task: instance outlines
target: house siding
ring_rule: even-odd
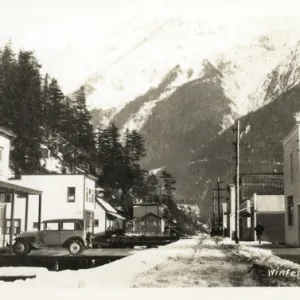
[[[5,181],[8,179],[9,169],[9,165],[10,147],[10,140],[4,136],[3,137],[0,133],[0,149],[2,149],[2,155],[0,163],[0,179],[1,181]]]
[[[107,227],[106,226],[107,221],[106,218],[106,213],[104,209],[101,205],[97,204],[96,203],[95,210],[94,220],[97,220],[100,226],[94,227],[94,233],[97,234],[102,233],[104,234],[106,230]]]
[[[291,245],[300,245],[299,236],[299,216],[298,207],[300,204],[300,170],[299,147],[299,124],[297,124],[292,131],[286,138],[284,144],[284,183],[285,205],[285,236],[286,244]],[[294,222],[292,226],[288,226],[288,206],[287,200],[289,196],[293,196],[294,200],[293,210]],[[294,174],[293,177],[293,182],[291,182],[290,171],[290,162],[289,164],[290,157],[290,153],[293,153],[292,159],[293,169]]]

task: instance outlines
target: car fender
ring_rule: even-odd
[[[17,237],[15,240],[15,242],[20,241],[24,241],[30,245],[31,249],[38,250],[39,248],[34,245],[34,244],[24,237]]]
[[[85,244],[82,238],[83,237],[78,236],[74,236],[69,238],[62,244],[63,247],[67,247],[73,240],[80,240],[83,244],[85,247]]]

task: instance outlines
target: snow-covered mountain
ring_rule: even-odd
[[[216,20],[204,21],[189,21],[173,18],[160,27],[151,37],[125,56],[106,73],[89,78],[87,85],[91,86],[93,91],[89,96],[94,105],[103,108],[114,107],[114,113],[110,115],[119,128],[138,129],[146,140],[147,155],[143,163],[146,168],[159,170],[162,166],[172,173],[177,181],[176,194],[188,203],[197,203],[202,211],[210,211],[210,192],[215,178],[222,177],[225,182],[232,182],[234,165],[232,148],[228,145],[233,140],[232,132],[228,128],[238,116],[244,116],[242,124],[247,130],[247,142],[255,149],[244,155],[245,160],[251,167],[251,172],[271,172],[278,163],[282,163],[282,157],[280,140],[293,125],[291,114],[299,111],[297,101],[299,95],[300,61],[300,31],[296,21],[287,19],[279,20],[242,20],[223,23]],[[107,99],[106,104],[101,104],[97,99]],[[256,110],[263,106],[263,110]]]
[[[250,20],[190,20],[178,18],[171,18],[160,24],[135,46],[114,62],[108,70],[100,73],[95,73],[86,80],[86,85],[91,88],[89,102],[92,106],[105,109],[115,107],[117,112],[123,108],[126,104],[160,84],[167,73],[178,66],[176,79],[170,83],[160,95],[140,108],[140,113],[132,115],[127,125],[139,128],[151,112],[156,103],[165,99],[179,87],[183,84],[201,77],[207,62],[216,68],[222,76],[222,85],[226,95],[232,102],[232,110],[239,115],[243,115],[250,111],[254,110],[270,100],[288,87],[296,84],[299,64],[298,51],[300,36],[296,20],[285,20],[284,24],[276,19],[261,20],[257,18]]]

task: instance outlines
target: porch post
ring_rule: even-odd
[[[11,207],[10,226],[10,239],[9,237],[10,246],[11,248],[13,241],[14,225],[14,213],[15,197],[15,190],[12,190],[12,194]]]
[[[38,212],[38,231],[42,230],[41,229],[41,217],[42,201],[42,196],[40,193],[39,197]]]
[[[25,199],[26,203],[25,201],[25,224],[24,231],[27,231],[28,229],[28,202],[29,194],[26,194]]]

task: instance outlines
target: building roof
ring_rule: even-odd
[[[126,219],[122,216],[116,213],[110,212],[108,212],[106,213],[116,218],[121,220],[125,220]]]
[[[285,145],[294,135],[298,130],[299,132],[300,123],[296,123],[295,125],[290,131],[283,139],[283,145]]]
[[[57,176],[84,176],[94,180],[98,180],[96,179],[98,178],[90,174],[61,174],[51,173],[47,173],[45,174],[25,174],[21,175],[21,179],[22,177],[37,176],[54,176],[52,177]]]
[[[118,213],[117,212],[111,205],[102,199],[98,196],[96,198],[96,203],[97,203],[103,207],[106,212],[116,213],[114,214]]]
[[[0,135],[3,135],[9,138],[10,139],[12,139],[16,137],[16,135],[11,131],[5,128],[0,126]]]
[[[155,214],[151,212],[150,212],[145,215],[139,218],[141,220],[145,219],[146,218],[151,215],[159,219],[163,219],[162,218]]]
[[[11,183],[7,181],[0,181],[0,192],[11,193],[13,190],[18,193],[19,192],[28,194],[33,195],[41,195],[42,193],[42,191],[19,185]]]
[[[134,203],[133,205],[134,207],[143,206],[161,206],[161,204],[157,203]]]

